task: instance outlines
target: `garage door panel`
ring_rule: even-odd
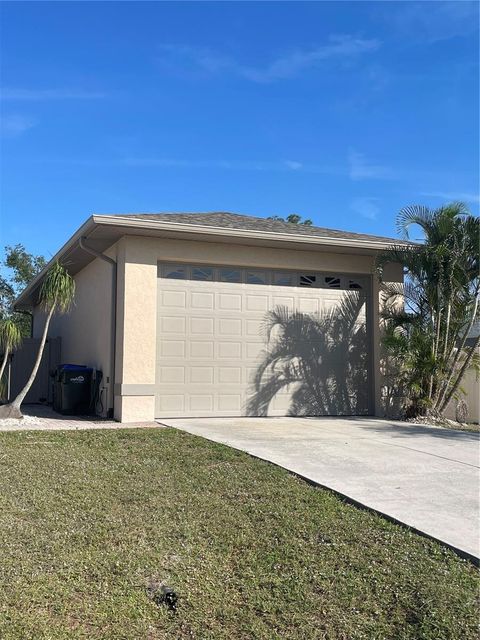
[[[260,341],[249,342],[244,343],[244,356],[246,360],[252,361],[256,362],[261,360],[264,348],[265,348],[265,344]]]
[[[217,407],[216,407],[219,412],[234,412],[238,415],[242,414],[243,404],[242,399],[243,401],[242,394],[236,393],[227,394],[229,393],[222,393],[218,394],[217,399]]]
[[[166,316],[162,318],[161,325],[161,332],[165,334],[184,334],[186,331],[186,318],[182,316]]]
[[[194,412],[214,412],[214,395],[199,395],[191,394],[189,397],[189,409]]]
[[[238,383],[242,383],[242,368],[238,366],[219,366],[215,368],[216,374],[216,382],[223,385],[226,384]]]
[[[174,414],[180,412],[185,412],[185,396],[182,394],[172,394],[167,391],[169,390],[161,390],[157,399],[158,408],[161,412]]]
[[[190,359],[213,359],[214,355],[215,347],[214,342],[210,341],[201,341],[197,339],[195,340],[191,339],[187,344],[187,349]]]
[[[175,291],[167,290],[162,292],[161,303],[164,307],[171,308],[185,309],[187,305],[187,292],[181,291]]]
[[[161,361],[165,358],[173,357],[178,358],[184,358],[186,354],[186,340],[167,339],[163,338],[157,348],[157,352],[159,353],[159,357]]]
[[[295,310],[295,299],[290,296],[275,296],[275,294],[272,298],[272,307],[285,307],[291,311]]]
[[[242,311],[242,295],[238,294],[216,293],[216,308],[221,310]]]
[[[297,310],[303,313],[319,313],[320,303],[319,299],[312,298],[300,297],[297,304]]]
[[[242,357],[242,342],[238,341],[228,341],[225,340],[217,342],[216,347],[216,355],[218,359],[225,360],[225,359],[239,361]]]
[[[368,406],[366,328],[366,292],[313,287],[310,276],[305,287],[294,286],[296,275],[230,268],[202,268],[200,276],[213,277],[211,281],[189,280],[194,268],[184,265],[175,269],[175,273],[183,275],[177,279],[159,278],[158,287],[156,417],[218,415],[231,416],[252,414],[285,415],[347,415],[353,413],[366,413]],[[297,346],[294,330],[277,324],[270,333],[270,343],[266,342],[264,331],[269,312],[280,307],[303,314],[305,324],[310,319],[314,320],[313,328],[308,335],[308,349],[305,349],[305,336],[299,333]],[[267,352],[281,348],[286,331],[290,332],[291,362],[280,360],[276,367],[263,372],[259,387],[254,386]],[[295,354],[296,347],[306,352],[312,379],[286,385],[285,376],[290,366],[290,375],[300,361]],[[343,305],[350,303],[357,317],[347,317]],[[349,281],[345,276],[334,279],[334,285],[347,286]],[[229,275],[240,282],[218,280]],[[314,393],[318,393],[318,402],[311,400]],[[277,281],[285,284],[262,284]]]
[[[214,383],[215,373],[216,368],[212,365],[200,366],[188,365],[187,369],[189,373],[189,378],[187,381],[193,384],[197,383],[204,384],[209,384]]]
[[[186,378],[184,366],[160,366],[158,378],[161,383],[165,382],[178,383],[184,383]]]
[[[266,312],[269,307],[269,299],[267,295],[253,295],[247,293],[245,297],[245,310],[248,312]]]
[[[262,330],[264,322],[262,319],[248,319],[244,321],[245,325],[245,335],[249,337],[249,338],[254,337],[262,337]]]
[[[210,292],[190,292],[190,305],[192,309],[208,309],[213,310],[215,307],[215,298],[214,293]]]
[[[224,317],[216,319],[217,325],[216,329],[219,336],[242,336],[242,320],[238,318],[232,318]]]
[[[214,331],[215,321],[213,317],[195,317],[189,317],[189,324],[190,334],[194,335],[198,334],[212,336],[214,335]]]

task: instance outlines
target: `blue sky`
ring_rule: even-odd
[[[479,205],[478,56],[478,3],[450,2],[187,3],[127,2],[2,2],[1,89],[1,245],[23,242],[29,250],[51,255],[92,212],[175,211],[226,210],[263,216],[300,213],[322,226],[393,236],[395,213],[404,205],[420,202],[434,207],[450,200],[464,199],[476,213]]]

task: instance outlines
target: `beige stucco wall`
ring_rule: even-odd
[[[125,422],[152,420],[154,416],[157,292],[157,263],[161,261],[190,262],[287,269],[307,269],[323,271],[334,271],[356,274],[372,274],[374,261],[373,256],[331,252],[319,247],[312,251],[252,247],[234,244],[151,238],[130,236],[122,239],[118,244],[117,256],[119,265],[117,311],[117,354],[115,396],[115,417]],[[381,394],[382,382],[380,375],[380,342],[378,304],[373,303],[373,367],[375,394],[375,411],[378,416],[383,414]],[[402,268],[393,264],[389,271],[388,280],[402,281]],[[378,286],[374,284],[373,301],[379,301]]]
[[[111,368],[111,308],[112,268],[107,262],[97,258],[74,276],[76,285],[75,302],[70,311],[64,315],[55,315],[52,319],[49,332],[50,337],[61,337],[61,362],[80,364],[93,367],[103,372],[103,379],[101,384],[104,413],[113,405],[113,384]],[[37,307],[34,311],[33,333],[35,337],[40,337],[44,326],[44,313]],[[108,252],[115,256],[115,247]]]
[[[478,424],[480,421],[480,379],[476,371],[472,368],[466,372],[464,379],[462,380],[461,387],[465,394],[466,395],[461,394],[459,399],[464,399],[468,406],[468,422]],[[453,399],[446,408],[446,416],[452,420],[456,420],[456,410],[457,400]]]

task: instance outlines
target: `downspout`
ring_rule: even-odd
[[[117,303],[117,262],[111,258],[100,252],[99,252],[85,244],[86,237],[81,237],[78,242],[80,248],[86,252],[108,263],[112,266],[112,281],[111,302],[112,306],[111,319],[111,376],[110,387],[112,395],[112,406],[111,410],[113,419],[114,412],[115,392],[115,382],[116,378],[115,373],[115,366],[116,360],[115,356],[116,350],[116,337],[117,313],[116,309]],[[110,409],[106,410],[109,415]]]

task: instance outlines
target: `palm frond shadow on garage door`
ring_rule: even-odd
[[[268,414],[269,405],[281,390],[290,392],[290,402],[287,414],[304,416],[327,415],[365,415],[368,411],[368,358],[366,323],[359,317],[366,299],[357,292],[348,291],[336,308],[319,314],[311,314],[289,311],[287,307],[278,306],[266,314],[263,325],[263,331],[267,346],[262,354],[262,361],[256,370],[246,413],[251,416],[264,416]]]

